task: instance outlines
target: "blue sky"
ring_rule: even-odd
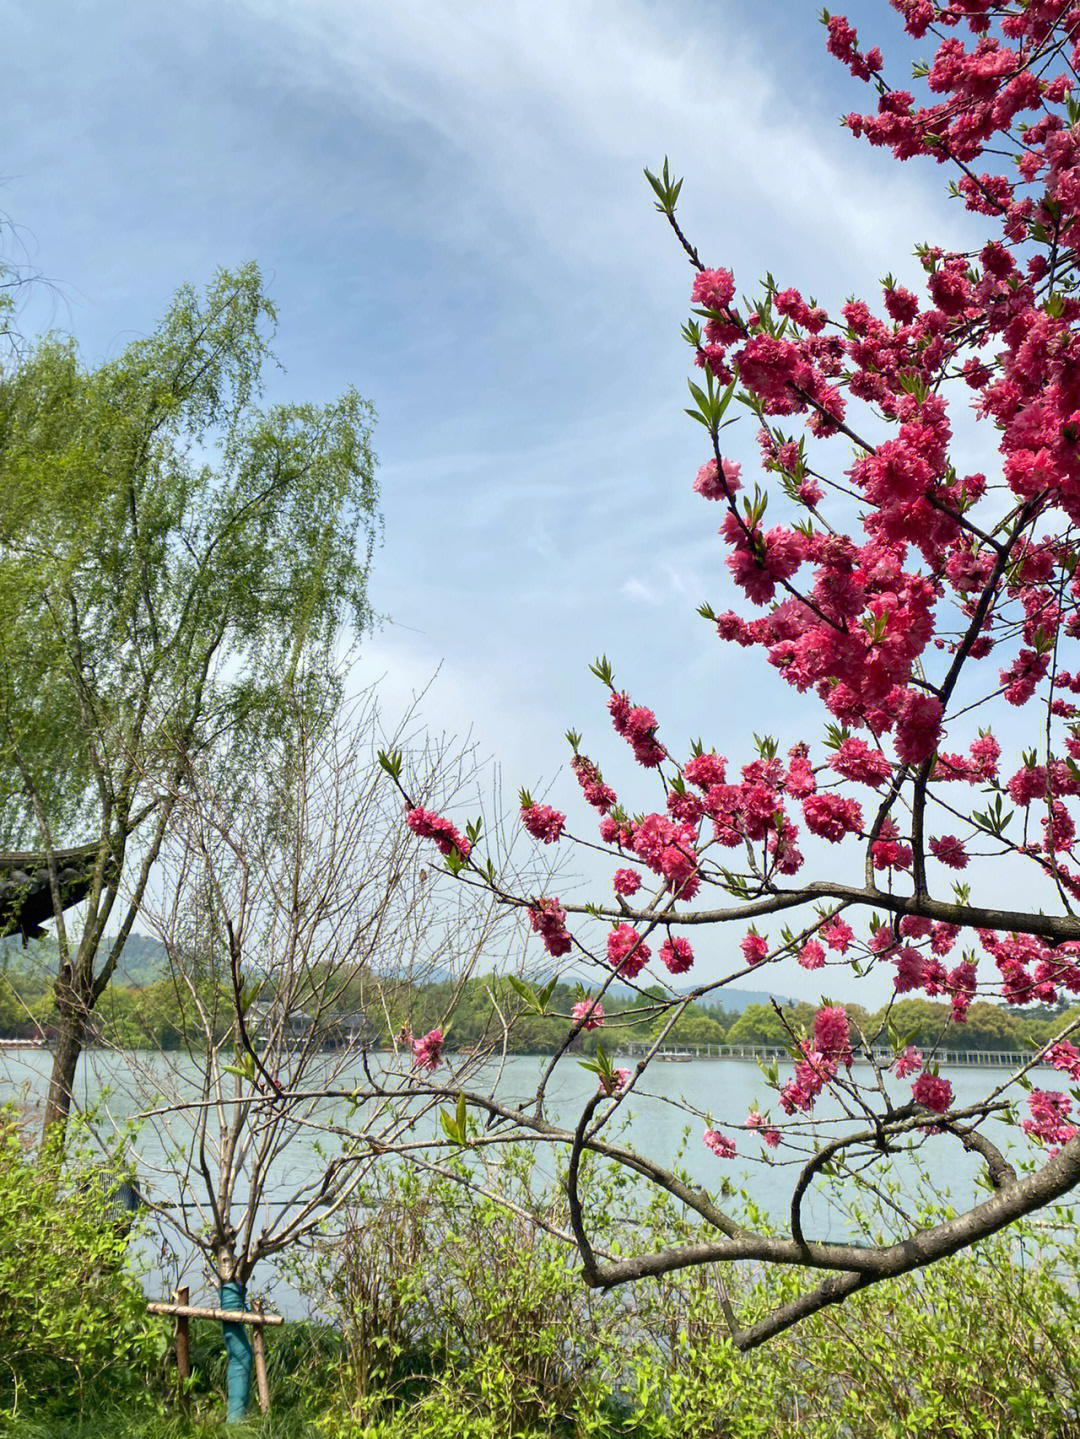
[[[626,772],[587,663],[604,650],[633,698],[658,710],[664,738],[679,752],[694,735],[743,763],[751,729],[792,740],[808,728],[800,702],[761,661],[719,644],[695,607],[732,604],[711,508],[691,492],[703,435],[683,414],[690,357],[678,333],[688,311],[689,271],[641,176],[666,156],[685,179],[681,216],[708,263],[730,265],[745,291],[767,270],[827,303],[872,290],[886,269],[915,281],[911,252],[919,239],[959,246],[973,238],[935,166],[899,167],[849,138],[836,117],[865,103],[867,93],[826,55],[815,5],[767,0],[760,5],[674,0],[452,0],[232,0],[97,4],[0,0],[6,44],[0,66],[6,116],[0,204],[54,290],[29,304],[22,325],[71,329],[89,360],[106,357],[152,327],[181,282],[205,283],[215,268],[257,259],[280,311],[281,374],[270,376],[269,398],[325,400],[350,383],[375,404],[386,532],[373,577],[374,604],[390,621],[364,645],[363,675],[382,679],[389,710],[440,672],[423,705],[433,728],[472,736],[501,765],[507,789],[523,784],[573,804],[563,733],[572,724],[616,781]],[[869,44],[897,33],[885,3],[856,7]],[[753,466],[753,427],[731,432],[731,452]],[[781,988],[808,994],[814,985],[797,971]],[[632,807],[657,803],[640,783]]]

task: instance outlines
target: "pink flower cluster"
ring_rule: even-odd
[[[534,932],[539,934],[548,953],[553,957],[558,958],[569,952],[572,946],[572,940],[565,924],[566,912],[556,897],[538,899],[528,909],[529,919]]]
[[[677,824],[665,815],[654,813],[646,816],[632,828],[631,847],[640,860],[665,880],[667,887],[676,897],[686,900],[693,898],[700,885],[695,846],[697,835],[693,825]]]
[[[1065,1073],[1075,1081],[1080,1079],[1080,1052],[1069,1040],[1059,1040],[1048,1049],[1046,1057],[1052,1066]]]
[[[892,1070],[898,1078],[904,1078],[921,1070],[923,1065],[923,1056],[914,1045],[909,1045],[896,1059]]]
[[[813,1034],[814,1048],[830,1060],[850,1067],[853,1059],[849,1020],[846,1010],[841,1006],[827,1006],[818,1010],[815,1017]]]
[[[622,923],[609,932],[607,938],[607,957],[609,963],[622,978],[634,979],[645,966],[650,956],[650,950],[632,926]]]
[[[658,952],[658,957],[672,975],[680,975],[692,968],[694,961],[694,953],[689,941],[683,937],[669,937],[663,941]]]
[[[925,1071],[919,1074],[912,1087],[912,1097],[916,1103],[938,1114],[944,1114],[953,1104],[953,1093],[951,1084],[937,1075]]]
[[[797,1111],[808,1113],[812,1111],[817,1098],[826,1084],[836,1076],[838,1061],[834,1057],[824,1054],[807,1040],[801,1046],[803,1058],[797,1063],[793,1077],[780,1090],[780,1104],[786,1114],[791,1115]]]
[[[736,1145],[732,1139],[713,1129],[709,1128],[703,1132],[703,1142],[718,1158],[729,1159],[736,1157]]]
[[[633,706],[625,692],[612,692],[608,706],[616,733],[628,742],[638,763],[647,768],[656,768],[666,756],[666,751],[656,738],[657,719],[652,710],[642,706]]]
[[[546,844],[558,841],[562,835],[566,818],[564,814],[547,805],[537,804],[522,804],[520,815],[523,826],[533,838]]]
[[[1059,1146],[1068,1142],[1075,1137],[1078,1131],[1076,1126],[1069,1122],[1072,1110],[1072,1103],[1069,1097],[1059,1092],[1035,1089],[1027,1096],[1031,1117],[1022,1121],[1021,1127],[1026,1134],[1053,1146]]]
[[[748,1112],[745,1122],[745,1128],[759,1131],[764,1142],[769,1148],[777,1148],[781,1142],[781,1133],[776,1127],[769,1125],[768,1120],[760,1111],[753,1109]]]
[[[605,1016],[603,1005],[599,1000],[586,998],[574,1004],[571,1012],[574,1023],[580,1023],[583,1031],[592,1031],[602,1027]]]
[[[434,1028],[422,1037],[413,1041],[413,1063],[416,1068],[423,1071],[434,1071],[442,1064],[444,1038],[443,1031],[439,1028]]]
[[[585,756],[575,753],[571,763],[571,768],[581,787],[585,801],[602,814],[607,814],[617,800],[616,792],[605,784],[596,766]]]
[[[419,807],[408,809],[406,816],[406,824],[418,837],[432,839],[442,855],[449,855],[455,848],[463,858],[468,858],[472,847],[469,840],[460,834],[450,821],[433,812]]]

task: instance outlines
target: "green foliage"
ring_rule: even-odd
[[[387,1170],[355,1205],[343,1235],[297,1264],[315,1305],[336,1315],[339,1328],[296,1323],[268,1334],[272,1413],[266,1421],[255,1415],[242,1431],[268,1439],[847,1439],[1052,1439],[1080,1432],[1080,1357],[1073,1341],[1080,1318],[1080,1247],[1073,1210],[1060,1207],[896,1283],[880,1285],[816,1315],[746,1356],[733,1346],[723,1311],[724,1292],[744,1325],[812,1282],[800,1271],[703,1267],[604,1295],[584,1289],[573,1250],[546,1227],[566,1228],[565,1194],[528,1151],[514,1150],[500,1163],[472,1152],[453,1165],[456,1176]],[[0,1180],[5,1243],[0,1245],[0,1353],[19,1374],[19,1408],[15,1412],[9,1372],[0,1431],[31,1439],[224,1439],[221,1347],[213,1324],[192,1324],[192,1420],[182,1420],[160,1364],[161,1331],[148,1325],[138,1291],[116,1267],[124,1245],[93,1222],[94,1205],[72,1171],[36,1170],[6,1131]],[[681,1208],[661,1192],[647,1196],[627,1172],[593,1161],[586,1166],[587,1223],[597,1246],[615,1254],[687,1239],[694,1227]],[[41,1294],[55,1296],[45,1313],[11,1301],[9,1232],[23,1244]],[[886,1226],[885,1205],[859,1216],[868,1236]],[[935,1201],[912,1218],[927,1222],[945,1201]],[[511,1208],[461,1181],[499,1191]],[[743,1198],[747,1221],[765,1223]],[[52,1245],[34,1234],[48,1223]],[[49,1398],[63,1392],[66,1414]]]
[[[104,791],[122,805],[131,767],[164,760],[170,747],[208,735],[233,716],[265,720],[304,648],[325,646],[345,614],[363,628],[370,616],[364,584],[375,531],[376,490],[370,445],[371,408],[351,391],[327,405],[256,406],[274,313],[255,266],[220,274],[203,297],[183,288],[157,331],[98,368],[85,367],[72,343],[46,337],[0,384],[0,471],[6,500],[0,526],[0,692],[6,716],[4,773],[12,782],[0,798],[0,835],[41,841],[26,801],[28,777],[57,836],[85,822]],[[214,678],[214,666],[226,660],[229,677]]]
[[[1050,1228],[1018,1225],[965,1253],[821,1312],[747,1356],[736,1351],[722,1310],[725,1283],[740,1322],[746,1323],[807,1287],[807,1276],[791,1270],[725,1272],[710,1265],[611,1294],[592,1294],[581,1285],[573,1252],[527,1216],[561,1227],[567,1220],[562,1192],[538,1176],[533,1158],[517,1152],[494,1182],[519,1213],[437,1177],[397,1174],[367,1196],[338,1250],[324,1253],[311,1279],[315,1298],[330,1293],[341,1321],[346,1357],[339,1394],[321,1393],[312,1431],[336,1439],[487,1439],[562,1435],[576,1439],[902,1439],[1041,1439],[1080,1432],[1080,1360],[1072,1340],[1080,1314],[1077,1289],[1080,1249],[1070,1209],[1048,1215]],[[663,1194],[643,1208],[641,1190],[624,1174],[594,1165],[587,1187],[590,1229],[599,1247],[645,1249],[691,1233],[686,1215]],[[867,1234],[883,1224],[882,1211],[860,1216]],[[480,1180],[478,1169],[461,1164],[458,1174]]]
[[[58,1412],[84,1409],[87,1402],[145,1392],[146,1377],[157,1367],[165,1346],[164,1324],[148,1316],[141,1290],[127,1268],[128,1225],[107,1218],[111,1184],[74,1142],[63,1162],[57,1142],[48,1141],[36,1157],[25,1149],[12,1109],[0,1110],[0,1432],[46,1402]]]

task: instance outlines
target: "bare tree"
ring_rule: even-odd
[[[416,1073],[441,1055],[441,1029],[416,1039],[403,1032],[417,985],[448,977],[444,1031],[463,982],[508,928],[496,905],[453,884],[422,860],[374,760],[380,719],[369,693],[325,725],[314,727],[298,714],[294,739],[278,742],[247,782],[218,788],[208,774],[191,766],[173,797],[173,823],[163,846],[156,900],[141,909],[167,950],[183,1047],[176,1053],[125,1056],[142,1094],[141,1134],[135,1150],[143,1196],[154,1213],[202,1255],[227,1308],[244,1307],[247,1283],[261,1263],[300,1243],[328,1222],[383,1157],[425,1147],[439,1129],[424,1116],[436,1101],[416,1092]],[[412,771],[430,799],[445,805],[477,778],[473,754],[446,743],[424,742],[412,752]],[[236,1380],[246,1403],[247,1374]]]

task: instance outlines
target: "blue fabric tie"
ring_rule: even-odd
[[[239,1423],[247,1413],[253,1357],[252,1345],[245,1324],[223,1321],[224,1342],[228,1358],[227,1375],[227,1423]],[[241,1311],[246,1308],[246,1286],[234,1280],[220,1284],[220,1303],[222,1310]]]

